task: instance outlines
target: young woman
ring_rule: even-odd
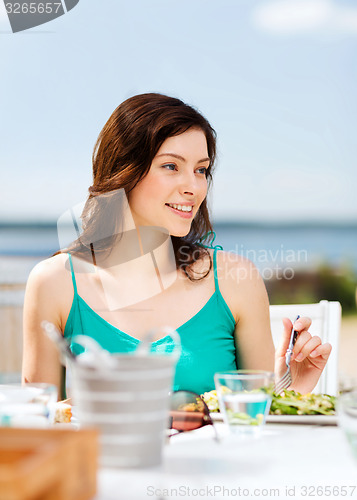
[[[202,242],[212,229],[207,203],[207,193],[211,183],[216,151],[215,133],[205,118],[193,108],[176,99],[159,94],[142,94],[128,99],[114,111],[100,134],[93,153],[93,184],[82,215],[83,233],[71,246],[37,265],[32,271],[27,284],[24,312],[24,342],[23,379],[32,382],[48,382],[60,385],[61,372],[56,349],[44,335],[40,325],[44,319],[54,323],[71,345],[74,352],[78,348],[71,338],[79,333],[91,336],[110,352],[128,352],[135,349],[149,329],[170,325],[181,335],[182,351],[176,370],[174,389],[186,389],[201,393],[214,389],[213,376],[215,372],[242,368],[274,370],[278,374],[285,372],[285,356],[292,325],[289,319],[284,320],[282,341],[275,354],[270,330],[268,297],[262,280],[253,264],[246,259]],[[292,388],[300,392],[309,392],[315,386],[328,359],[332,347],[309,333],[310,319],[301,317],[293,327],[300,332],[295,346],[291,366],[293,379]],[[153,349],[162,348],[171,341],[158,330]]]

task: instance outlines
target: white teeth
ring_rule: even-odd
[[[192,206],[185,206],[174,204],[167,204],[171,207],[184,212],[191,212],[192,210]]]

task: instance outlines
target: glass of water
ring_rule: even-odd
[[[57,400],[57,389],[54,385],[43,383],[27,383],[22,385],[18,383],[0,384],[0,426],[13,427],[47,427],[54,423],[55,408],[55,404]]]
[[[217,373],[214,376],[219,403],[220,410],[223,416],[223,418],[231,433],[237,434],[258,436],[265,423],[266,417],[269,412],[274,386],[274,373],[266,371],[254,370],[239,370]]]

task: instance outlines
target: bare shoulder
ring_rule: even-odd
[[[64,272],[68,265],[68,256],[65,254],[59,254],[44,260],[38,263],[32,270],[30,274],[28,279],[28,283],[32,285],[43,286],[49,285],[55,281],[57,283],[63,280],[65,274]]]
[[[258,270],[252,261],[244,257],[233,252],[226,252],[228,251],[217,251],[217,269],[220,282],[232,286],[242,285],[257,281],[262,281]]]
[[[262,302],[267,304],[268,300],[265,286],[258,270],[252,261],[233,252],[221,251],[217,251],[217,273],[220,290],[230,309],[237,322],[240,319],[247,309],[252,307],[253,303]]]
[[[68,255],[64,254],[59,254],[48,259],[39,262],[32,270],[27,281],[25,303],[29,303],[37,306],[41,303],[50,307],[51,303],[56,304],[56,308],[62,311],[66,311],[70,305],[73,298],[73,288],[70,269],[68,259]]]
[[[67,254],[59,254],[48,259],[41,261],[32,269],[27,282],[24,306],[24,331],[32,332],[37,331],[42,320],[45,319],[52,322],[63,331],[64,326],[73,300],[73,288],[69,262]]]

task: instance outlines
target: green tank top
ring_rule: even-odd
[[[216,257],[218,246],[208,248],[214,248],[213,261],[215,292],[197,314],[187,321],[177,329],[181,339],[182,351],[176,367],[173,390],[190,390],[200,394],[214,389],[214,374],[219,371],[237,370],[236,353],[234,338],[235,320],[219,289]],[[71,338],[78,334],[87,335],[95,340],[105,349],[112,353],[129,353],[136,349],[140,341],[110,324],[99,315],[78,295],[71,254],[68,254],[71,269],[74,295],[72,304],[65,328],[64,335],[74,353],[79,354],[81,348]],[[157,351],[166,349],[172,341],[171,337],[166,336],[153,343],[152,350]]]

